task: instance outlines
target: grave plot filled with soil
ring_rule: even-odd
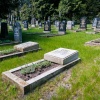
[[[56,63],[51,62],[48,64],[47,65],[44,65],[40,63],[44,63],[45,61],[40,62],[39,66],[37,66],[36,68],[34,68],[34,65],[32,69],[32,65],[31,66],[26,67],[26,69],[25,68],[22,68],[23,69],[17,70],[18,71],[12,72],[15,75],[24,80],[24,81],[27,81],[37,76],[40,75],[43,73],[58,66],[59,64],[56,64]],[[46,62],[47,62],[47,61]]]
[[[100,37],[99,39],[93,40],[85,43],[85,45],[94,46],[100,46]]]

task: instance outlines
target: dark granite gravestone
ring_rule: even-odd
[[[82,17],[80,20],[80,29],[85,30],[87,29],[87,23],[86,19],[87,21],[86,17]]]
[[[22,42],[22,33],[21,26],[19,22],[15,22],[14,27],[14,41],[18,42]]]
[[[7,38],[8,36],[8,30],[7,23],[6,22],[2,22],[1,25],[1,32],[0,37],[3,38]]]
[[[59,22],[59,32],[57,33],[61,34],[65,34],[66,32],[66,22],[62,21],[63,22]]]
[[[27,30],[28,28],[28,21],[26,20],[24,21],[23,22],[24,26],[24,30]]]
[[[96,28],[99,28],[100,30],[100,17],[99,19],[98,17],[97,22]]]
[[[98,18],[95,18],[93,19],[92,28],[96,28]]]
[[[97,21],[96,28],[94,28],[94,31],[99,32],[100,32],[100,18],[98,18]]]
[[[72,21],[67,21],[67,29],[72,29]]]
[[[32,18],[31,22],[31,26],[34,27],[36,26],[36,19],[34,18]]]
[[[44,24],[44,33],[50,33],[51,29],[51,25],[50,21],[45,21]]]

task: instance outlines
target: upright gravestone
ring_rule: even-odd
[[[80,20],[80,29],[82,30],[86,30],[87,28],[87,24],[86,19],[87,21],[86,17],[82,17]]]
[[[24,30],[27,30],[28,28],[28,21],[26,20],[24,21],[23,22],[24,26]]]
[[[97,24],[95,29],[93,30],[99,32],[100,32],[100,18],[97,19]]]
[[[2,22],[1,25],[1,32],[0,37],[3,38],[7,38],[8,36],[8,30],[7,23],[6,22]]]
[[[56,22],[56,27],[59,28],[59,21]]]
[[[72,21],[67,21],[67,29],[70,29],[71,31],[72,27]]]
[[[65,34],[66,32],[66,23],[62,21],[63,22],[59,22],[59,32],[57,33],[61,34]]]
[[[44,24],[44,33],[50,33],[51,29],[51,25],[50,21],[45,21]]]
[[[40,21],[39,26],[39,28],[42,28],[42,23]]]
[[[95,18],[93,19],[92,28],[96,28],[97,23],[97,19],[99,18]]]
[[[31,23],[31,27],[36,27],[36,19],[34,18],[32,18]]]
[[[17,42],[22,42],[22,33],[21,26],[19,22],[15,22],[14,27],[13,31],[14,29],[14,41]]]
[[[38,20],[36,20],[36,26],[38,26]]]

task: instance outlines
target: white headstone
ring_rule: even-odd
[[[77,50],[73,50],[64,48],[61,48],[57,49],[48,53],[44,54],[44,59],[52,62],[64,65],[65,64],[70,63],[70,62],[75,60],[78,59],[78,51]]]
[[[39,44],[37,42],[33,42],[29,41],[29,42],[22,43],[14,46],[14,50],[15,49],[22,52],[25,51],[34,50],[38,50],[39,48]]]
[[[67,29],[72,29],[72,21],[67,21]]]

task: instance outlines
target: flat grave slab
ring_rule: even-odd
[[[44,55],[44,59],[49,61],[53,62],[64,65],[65,64],[66,64],[78,58],[78,51],[69,49],[62,48],[58,48],[60,49],[57,49],[48,53],[47,53]]]
[[[37,42],[27,42],[27,43],[24,43],[14,46],[14,49],[10,50],[8,49],[8,51],[6,50],[6,52],[5,51],[0,51],[0,59],[1,61],[7,58],[10,58],[10,57],[21,56],[28,53],[29,52],[37,51],[40,50],[41,48],[39,48],[39,44]],[[24,44],[24,46],[25,48],[24,49],[22,44]],[[32,45],[29,45],[30,44],[32,43]],[[26,46],[25,44],[27,44]],[[27,46],[28,45],[28,47]],[[22,47],[21,47],[22,46]],[[18,47],[19,47],[19,48]],[[9,52],[10,51],[10,52]],[[7,53],[6,53],[7,52]]]
[[[17,45],[14,46],[15,49],[22,52],[32,50],[36,49],[35,50],[39,48],[39,44],[36,42],[27,42],[25,43],[24,43]]]
[[[99,32],[85,32],[88,34],[97,34]]]
[[[86,46],[100,46],[100,38],[97,38],[99,39],[92,40],[85,43]]]

